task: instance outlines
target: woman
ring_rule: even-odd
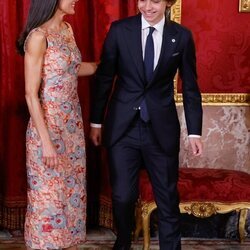
[[[24,55],[25,69],[25,95],[31,118],[27,128],[26,141],[28,192],[28,204],[25,223],[25,238],[27,249],[77,249],[77,245],[85,239],[86,206],[85,163],[85,147],[81,109],[77,92],[77,76],[85,76],[93,74],[96,68],[96,63],[81,62],[81,56],[75,42],[72,30],[69,24],[62,20],[65,15],[75,13],[75,5],[78,0],[45,0],[41,1],[31,0],[27,24],[17,44],[18,51]]]

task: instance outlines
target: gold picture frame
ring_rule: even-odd
[[[250,106],[250,94],[244,93],[202,93],[202,100],[203,104],[207,105],[216,106],[234,105],[245,106]],[[177,0],[177,1],[171,10],[171,19],[177,23],[181,23],[181,12],[182,2],[181,0]],[[183,98],[181,93],[178,93],[177,89],[178,77],[178,73],[177,73],[174,80],[175,90],[175,99],[177,104],[181,106]],[[240,10],[247,7],[244,7],[244,0],[240,0]],[[250,0],[247,0],[246,2],[250,4]],[[246,10],[243,12],[247,12]]]
[[[239,12],[250,12],[250,0],[239,0]]]

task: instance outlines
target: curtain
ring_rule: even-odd
[[[25,149],[25,132],[29,116],[24,96],[24,87],[23,58],[16,53],[15,42],[25,23],[26,18],[29,6],[29,0],[9,0],[7,1],[0,1],[0,96],[0,226],[9,229],[22,229],[23,227],[26,205],[26,188]],[[84,61],[98,61],[100,56],[103,41],[111,22],[117,19],[132,15],[136,13],[136,0],[86,0],[77,2],[76,9],[76,14],[66,18],[72,24],[76,39],[78,45],[82,54]],[[93,77],[79,79],[79,94],[82,108],[86,141],[87,159],[88,207],[88,224],[96,224],[98,220],[99,189],[99,181],[101,177],[99,168],[100,150],[93,147],[90,143],[88,138],[89,128],[89,112],[91,100]]]

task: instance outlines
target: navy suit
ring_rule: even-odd
[[[202,117],[201,96],[197,83],[195,49],[191,32],[177,23],[167,20],[164,27],[161,51],[159,60],[154,72],[151,82],[146,82],[143,64],[141,37],[141,14],[112,23],[104,44],[101,60],[96,75],[96,86],[91,115],[91,122],[104,125],[103,139],[109,153],[109,157],[114,215],[117,227],[118,233],[115,249],[129,249],[130,242],[129,233],[132,228],[131,219],[133,215],[134,203],[138,196],[137,186],[138,182],[138,171],[141,165],[145,166],[149,173],[153,187],[159,215],[159,225],[160,247],[164,250],[180,249],[180,240],[178,198],[177,184],[178,178],[178,163],[180,128],[174,98],[174,87],[173,80],[178,68],[182,80],[183,98],[188,134],[201,135]],[[144,97],[150,118],[150,122],[146,124],[139,119],[138,108]],[[108,106],[106,111],[107,102]]]

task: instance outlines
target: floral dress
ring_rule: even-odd
[[[51,139],[54,144],[58,154],[59,162],[58,166],[51,168],[43,164],[42,159],[42,147],[40,137],[31,118],[27,129],[26,138],[26,161],[28,185],[28,203],[25,224],[25,242],[30,248],[37,249],[55,249],[66,248],[77,244],[85,240],[86,232],[85,226],[86,218],[86,188],[85,145],[81,109],[77,92],[77,76],[81,61],[81,55],[79,50],[76,45],[71,28],[67,23],[67,28],[59,33],[48,32],[40,28],[33,30],[30,34],[36,31],[43,32],[47,40],[47,48],[44,58],[40,91],[40,100],[45,120],[49,133]]]

